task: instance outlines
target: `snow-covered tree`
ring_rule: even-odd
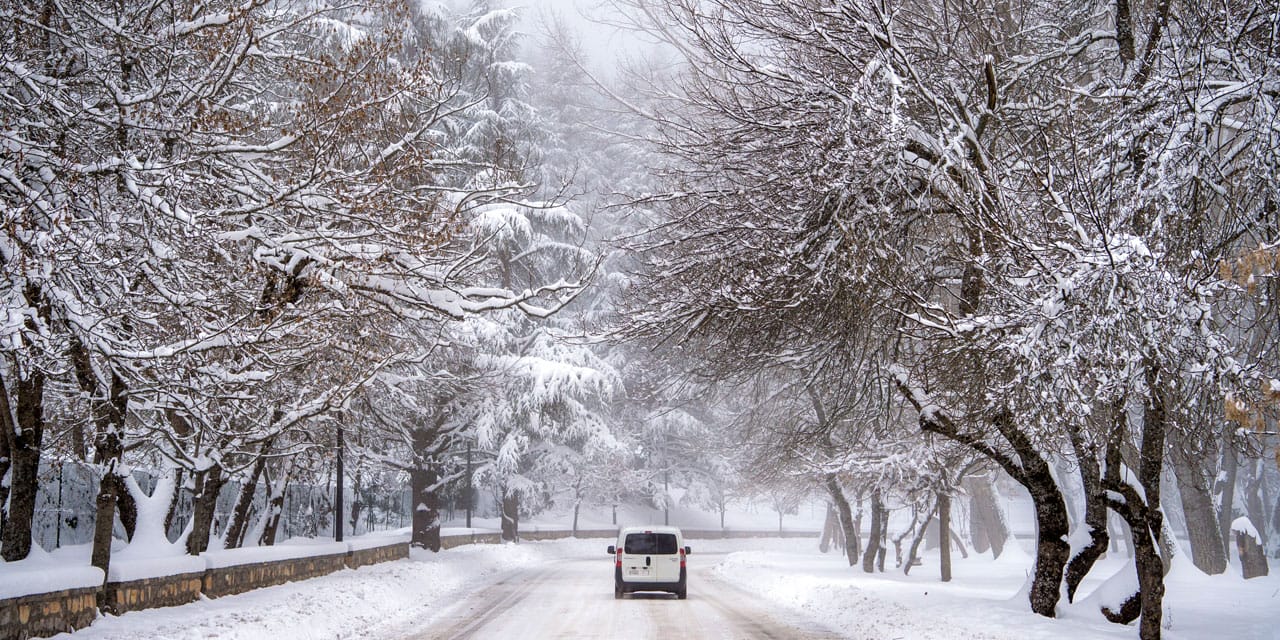
[[[565,302],[556,296],[573,285],[528,283],[517,293],[468,269],[466,245],[449,243],[461,211],[487,194],[456,194],[437,180],[451,164],[438,156],[443,96],[427,66],[400,56],[400,3],[177,3],[142,0],[127,3],[10,3],[3,8],[12,25],[0,84],[6,119],[6,213],[4,297],[15,323],[5,332],[5,389],[17,424],[5,440],[13,473],[5,535],[6,559],[20,558],[30,546],[28,505],[39,457],[43,388],[47,376],[70,370],[97,417],[94,458],[104,466],[98,548],[106,552],[115,501],[125,497],[123,451],[133,443],[149,443],[187,473],[198,496],[211,501],[228,474],[250,469],[274,447],[314,445],[296,437],[308,419],[336,411],[376,370],[419,350],[380,328],[373,318],[431,323],[507,307],[544,315]],[[201,509],[187,547],[196,553],[207,544],[208,509]]]
[[[1264,357],[1232,324],[1253,315],[1214,270],[1243,236],[1273,242],[1274,146],[1264,118],[1274,99],[1259,88],[1275,78],[1267,18],[1244,9],[1211,19],[1200,7],[1170,2],[1138,7],[1121,0],[1099,11],[1057,1],[1019,5],[922,2],[828,4],[767,2],[650,3],[651,31],[675,43],[687,63],[668,104],[648,112],[663,133],[655,142],[672,156],[675,176],[661,199],[667,217],[654,235],[649,284],[635,310],[640,321],[665,336],[691,336],[740,362],[867,355],[899,392],[893,404],[913,407],[922,429],[986,456],[1031,491],[1039,529],[1037,559],[1029,599],[1034,612],[1054,616],[1064,578],[1071,593],[1100,551],[1107,508],[1120,512],[1142,542],[1138,563],[1143,637],[1159,635],[1163,525],[1158,484],[1167,443],[1204,437],[1207,427],[1178,414],[1184,399],[1257,394]],[[1076,458],[1086,488],[1092,543],[1072,552],[1068,508],[1052,467],[1058,457]]]
[[[479,381],[468,404],[473,417],[475,442],[494,456],[489,471],[502,499],[504,538],[515,539],[521,500],[546,493],[547,470],[538,467],[545,462],[553,471],[565,456],[581,457],[588,444],[599,446],[612,440],[608,423],[607,401],[619,390],[618,374],[586,345],[574,342],[566,327],[553,321],[537,321],[508,314],[473,321],[472,333],[475,355],[471,365]],[[583,232],[582,221],[568,208],[537,204],[493,205],[480,209],[471,224],[482,250],[502,281],[513,286],[542,277],[545,272],[562,269],[584,274],[594,266],[593,256],[579,245]]]

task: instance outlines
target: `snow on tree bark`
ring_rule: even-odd
[[[1269,565],[1264,551],[1262,537],[1248,516],[1241,516],[1232,522],[1231,528],[1240,560],[1243,579],[1249,579],[1269,575]]]

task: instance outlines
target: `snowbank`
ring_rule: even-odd
[[[200,557],[183,555],[179,556],[147,558],[113,558],[109,566],[110,582],[125,582],[144,579],[193,573],[200,573],[206,570],[206,562]]]
[[[264,562],[347,553],[349,543],[343,542],[305,540],[293,538],[273,546],[256,547],[211,551],[207,551],[200,556],[204,561],[207,568],[212,569]]]
[[[199,556],[186,555],[181,545],[165,544],[115,544],[109,570],[109,582],[123,582],[200,572],[210,569],[231,567],[255,563],[338,554],[409,542],[408,529],[363,535],[339,544],[326,539],[320,540],[293,538],[272,546],[207,551]],[[104,582],[102,570],[89,566],[90,545],[78,545],[61,548],[50,554],[35,546],[29,558],[15,562],[0,562],[0,599],[66,590],[101,586]]]
[[[90,566],[63,566],[55,564],[49,564],[14,567],[27,561],[21,561],[4,564],[5,571],[0,576],[0,600],[36,594],[56,592],[65,590],[97,587],[103,584],[103,573],[100,569]]]
[[[358,551],[396,544],[406,544],[411,540],[411,535],[408,528],[387,532],[379,532],[357,537],[352,539],[347,543],[351,551]]]

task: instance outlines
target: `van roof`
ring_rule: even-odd
[[[644,533],[648,532],[665,533],[671,533],[682,536],[681,530],[677,527],[673,526],[659,525],[645,525],[641,526],[636,526],[624,527],[619,530],[619,535],[623,535],[633,533]]]

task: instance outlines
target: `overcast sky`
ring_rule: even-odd
[[[542,38],[543,29],[539,25],[541,21],[558,17],[576,33],[591,61],[589,65],[598,71],[608,71],[620,56],[645,48],[645,44],[631,33],[600,22],[616,15],[616,9],[603,0],[509,0],[511,6],[522,8],[526,24],[525,30],[534,38]]]

